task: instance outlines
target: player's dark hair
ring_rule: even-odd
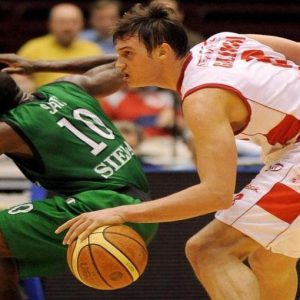
[[[188,51],[188,42],[186,33],[181,23],[174,18],[174,13],[172,9],[168,8],[162,4],[153,2],[148,6],[144,6],[139,3],[135,5],[127,12],[122,17],[115,28],[113,38],[115,42],[118,39],[125,39],[136,35],[145,46],[148,52],[151,53],[155,48],[163,43],[168,43],[172,48],[178,58],[184,57]]]
[[[22,98],[23,94],[23,92],[16,83],[8,74],[1,72],[0,73],[0,114],[6,113],[9,110],[18,105],[18,104]]]

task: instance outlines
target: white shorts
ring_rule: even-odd
[[[300,258],[300,144],[298,143],[287,152],[277,161],[270,165],[266,165],[252,181],[234,197],[234,205],[228,209],[216,212],[216,218],[225,223],[232,226],[258,242],[259,244],[273,252],[296,258]]]

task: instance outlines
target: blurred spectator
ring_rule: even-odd
[[[121,4],[118,0],[98,0],[92,4],[90,12],[89,23],[92,28],[85,30],[81,33],[81,37],[90,41],[97,43],[102,48],[105,53],[115,53],[115,48],[112,35],[112,30],[118,20],[120,16]]]
[[[89,41],[79,39],[79,34],[83,27],[83,14],[79,7],[69,3],[63,3],[55,6],[51,9],[49,19],[49,31],[50,33],[44,36],[33,39],[24,44],[18,52],[18,54],[26,58],[35,60],[40,59],[66,59],[87,56],[98,55],[102,53],[101,47]],[[65,74],[59,73],[35,73],[33,76],[37,87],[50,82]]]
[[[193,166],[193,159],[192,154],[183,137],[182,133],[185,129],[184,121],[178,108],[178,101],[170,91],[153,88],[145,88],[133,90],[122,90],[107,97],[101,100],[101,104],[103,109],[106,113],[119,127],[125,138],[128,137],[128,142],[134,149],[136,153],[140,158],[143,165],[155,165],[164,168],[184,168]]]
[[[128,90],[125,89],[111,95],[102,100],[101,104],[104,110],[109,117],[114,120],[125,120],[134,122],[142,128],[143,134],[146,137],[166,135],[170,134],[169,130],[174,126],[174,111],[173,107],[174,97],[169,91],[145,88],[144,89]]]
[[[143,133],[141,129],[138,125],[133,122],[122,120],[124,121],[115,121],[114,124],[119,129],[122,134],[124,138],[131,147],[137,156],[139,156],[139,147],[143,140]]]
[[[184,23],[184,19],[185,17],[183,9],[181,7],[180,1],[176,0],[152,0],[151,2],[161,3],[162,4],[170,8],[175,12],[175,16],[179,22]],[[203,41],[204,41],[204,37],[198,32],[192,30],[184,26],[186,32],[188,37],[188,47],[191,48],[197,44]]]
[[[192,154],[188,146],[181,138],[176,137],[170,136],[159,136],[151,138],[146,139],[140,144],[138,154],[141,160],[143,165],[147,165],[158,166],[162,169],[195,169],[193,153]]]

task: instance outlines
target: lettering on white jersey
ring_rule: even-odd
[[[231,37],[229,36],[224,40],[219,50],[215,61],[214,66],[218,66],[230,68],[232,67],[238,53],[240,46],[244,43],[245,39],[244,37]]]
[[[299,66],[292,61],[287,60],[283,54],[276,52],[271,48],[251,38],[231,32],[224,32],[215,35],[204,42],[197,45],[191,49],[191,53],[182,71],[183,75],[177,86],[183,100],[192,93],[204,88],[217,87],[235,93],[243,102],[249,113],[247,123],[243,129],[238,133],[237,138],[246,139],[262,147],[262,158],[267,163],[274,162],[280,151],[300,140],[300,78]]]

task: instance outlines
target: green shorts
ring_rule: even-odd
[[[67,247],[61,244],[66,231],[58,235],[54,233],[58,226],[70,219],[82,213],[116,206],[139,203],[139,199],[112,191],[102,190],[94,190],[80,193],[68,198],[66,197],[56,196],[40,201],[22,204],[0,212],[0,232],[2,233],[7,244],[17,262],[20,278],[36,276],[47,276],[53,274],[61,273],[67,270],[66,253]],[[157,224],[130,224],[128,225],[135,229],[145,240],[148,243],[156,233],[157,228]]]

